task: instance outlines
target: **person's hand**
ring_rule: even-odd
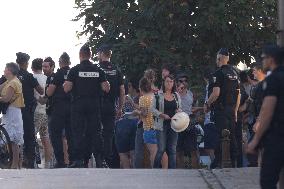
[[[165,120],[170,120],[171,119],[170,116],[169,116],[166,114],[161,114],[160,117]]]
[[[192,107],[192,110],[191,110],[193,114],[198,113],[200,111],[204,111],[204,107]]]
[[[208,113],[210,111],[208,105],[206,104],[204,104],[203,111],[204,109],[204,113]]]
[[[253,127],[253,131],[256,133],[260,126],[260,122],[258,121],[257,120]]]
[[[251,154],[256,154],[257,152],[257,147],[259,143],[259,141],[255,136],[250,143],[248,145],[246,151],[246,153]]]

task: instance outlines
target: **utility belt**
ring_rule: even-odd
[[[95,99],[93,100],[98,99],[99,99],[99,96],[97,95],[75,95],[77,96],[73,96],[71,101],[73,102],[78,100],[85,99]]]
[[[232,108],[233,110],[236,106],[236,104],[230,104],[217,103],[215,104],[214,104],[212,109],[213,109],[214,112],[216,110],[223,111],[227,108]]]

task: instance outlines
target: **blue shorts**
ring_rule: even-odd
[[[136,132],[138,120],[136,119],[124,119],[117,121],[115,131],[115,140],[117,151],[120,153],[126,153],[130,151],[134,150],[135,146],[135,142]]]
[[[144,130],[143,137],[145,145],[146,144],[157,144],[156,130],[152,129],[150,130]]]
[[[215,125],[216,124],[210,123],[203,126],[205,127],[203,127],[204,133],[204,149],[215,149],[217,147],[218,141],[219,136],[218,131]]]

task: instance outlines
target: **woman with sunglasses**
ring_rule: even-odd
[[[171,129],[171,119],[175,114],[176,112],[180,111],[181,105],[181,101],[180,96],[176,93],[175,82],[175,78],[171,75],[165,77],[162,86],[162,91],[158,92],[153,99],[152,103],[152,107],[151,109],[154,116],[154,128],[156,131],[158,148],[156,156],[154,162],[154,168],[161,168],[161,160],[164,152],[166,152],[169,158],[168,167],[172,169],[176,168],[176,150],[178,135],[175,131]]]

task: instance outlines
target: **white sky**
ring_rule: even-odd
[[[7,0],[1,1],[0,12],[0,21],[1,25],[0,30],[0,75],[2,75],[6,63],[11,62],[15,62],[16,57],[15,53],[20,51],[27,53],[31,56],[30,63],[35,58],[44,58],[48,56],[52,57],[57,64],[59,57],[65,50],[70,55],[72,64],[73,65],[78,64],[78,52],[81,44],[85,42],[85,39],[78,40],[76,36],[76,31],[81,31],[80,23],[71,21],[77,14],[77,12],[74,8],[74,0]]]

